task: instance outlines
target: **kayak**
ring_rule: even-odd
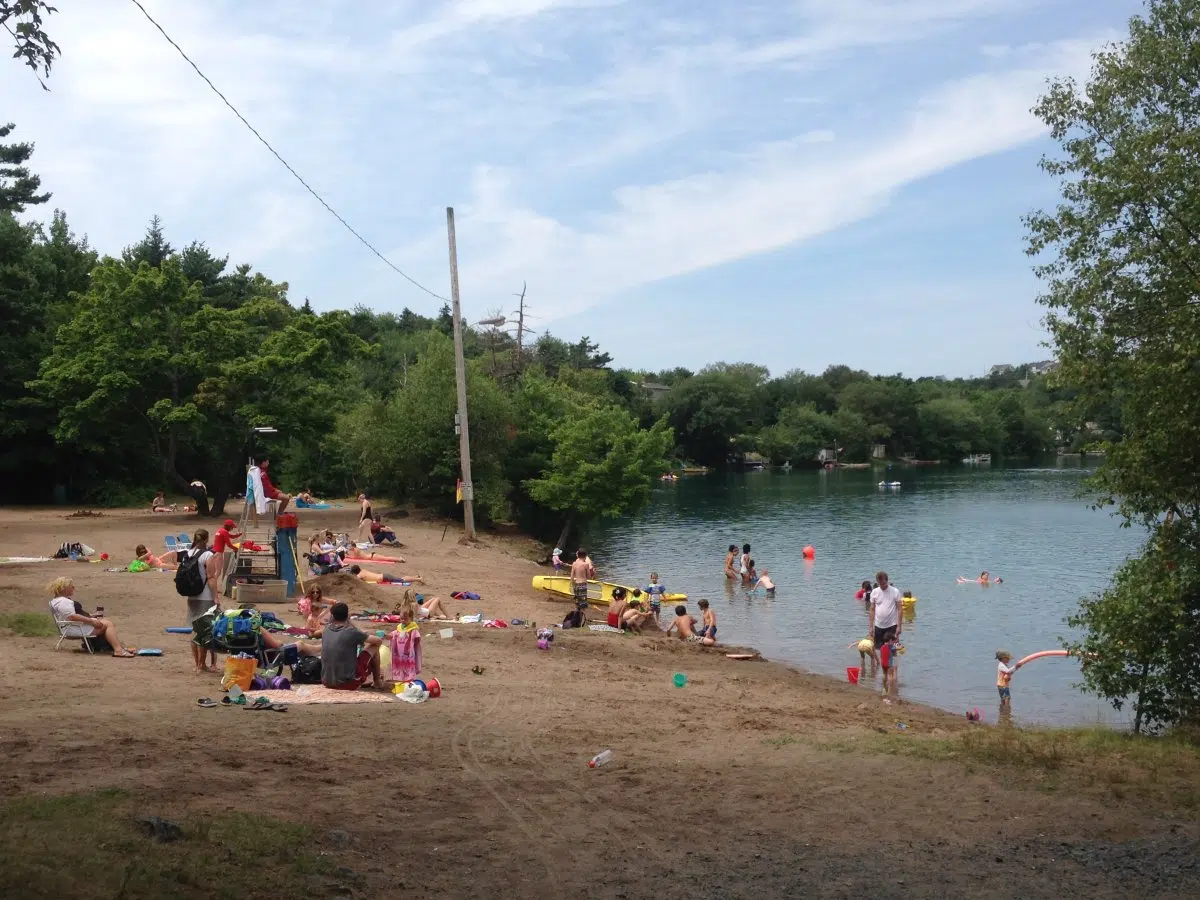
[[[569,576],[540,575],[532,577],[532,588],[556,595],[564,599],[573,599],[573,592]],[[604,606],[611,602],[613,590],[618,587],[623,587],[630,598],[634,589],[628,586],[605,582],[588,580],[588,599],[590,604]],[[686,603],[688,596],[683,593],[665,593],[662,601],[667,604],[678,603]]]

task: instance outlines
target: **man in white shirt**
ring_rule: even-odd
[[[870,621],[874,645],[877,650],[892,639],[900,636],[902,628],[901,605],[901,594],[898,588],[890,584],[887,572],[880,571],[875,575],[878,586],[870,592]]]

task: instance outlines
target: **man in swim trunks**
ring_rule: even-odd
[[[898,638],[902,630],[901,613],[901,594],[899,589],[889,583],[888,573],[881,571],[875,575],[878,586],[871,591],[869,615],[874,646],[877,650],[890,641]]]
[[[363,570],[358,565],[353,565],[348,568],[349,573],[368,583],[375,584],[425,584],[420,575],[392,575]]]
[[[263,457],[258,460],[264,498],[278,502],[277,516],[283,514],[292,498],[291,496],[278,490],[271,482],[268,473],[270,462],[269,457]]]
[[[577,605],[581,603],[586,604],[588,597],[588,580],[591,567],[587,552],[581,548],[577,550],[576,559],[571,567],[570,576],[573,597],[576,601]]]

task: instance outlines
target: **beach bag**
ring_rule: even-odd
[[[292,667],[292,682],[296,684],[321,684],[322,666],[320,657],[302,656]]]
[[[64,542],[56,552],[54,559],[65,559],[89,555],[84,553],[84,545],[78,542]]]
[[[207,581],[204,571],[200,564],[200,560],[205,550],[192,550],[187,552],[175,575],[175,585],[178,594],[185,597],[197,597],[204,593]]]
[[[231,656],[225,659],[224,672],[221,684],[221,690],[228,691],[235,683],[243,691],[248,691],[255,676],[256,666],[256,660],[250,656],[246,658]]]
[[[258,650],[262,621],[259,612],[252,608],[225,610],[213,622],[212,641],[218,648],[225,648],[228,652],[235,653],[240,651],[253,652]]]

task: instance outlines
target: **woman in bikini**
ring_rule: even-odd
[[[151,568],[169,569],[172,570],[177,568],[177,553],[174,551],[165,552],[162,556],[157,556],[149,551],[145,545],[140,544],[135,547],[135,555],[137,560],[144,562]]]
[[[392,563],[404,563],[407,561],[403,557],[395,556],[385,556],[373,550],[369,550],[365,551],[357,546],[352,544],[352,546],[344,551],[339,551],[339,555],[344,559],[357,560],[371,560]]]

